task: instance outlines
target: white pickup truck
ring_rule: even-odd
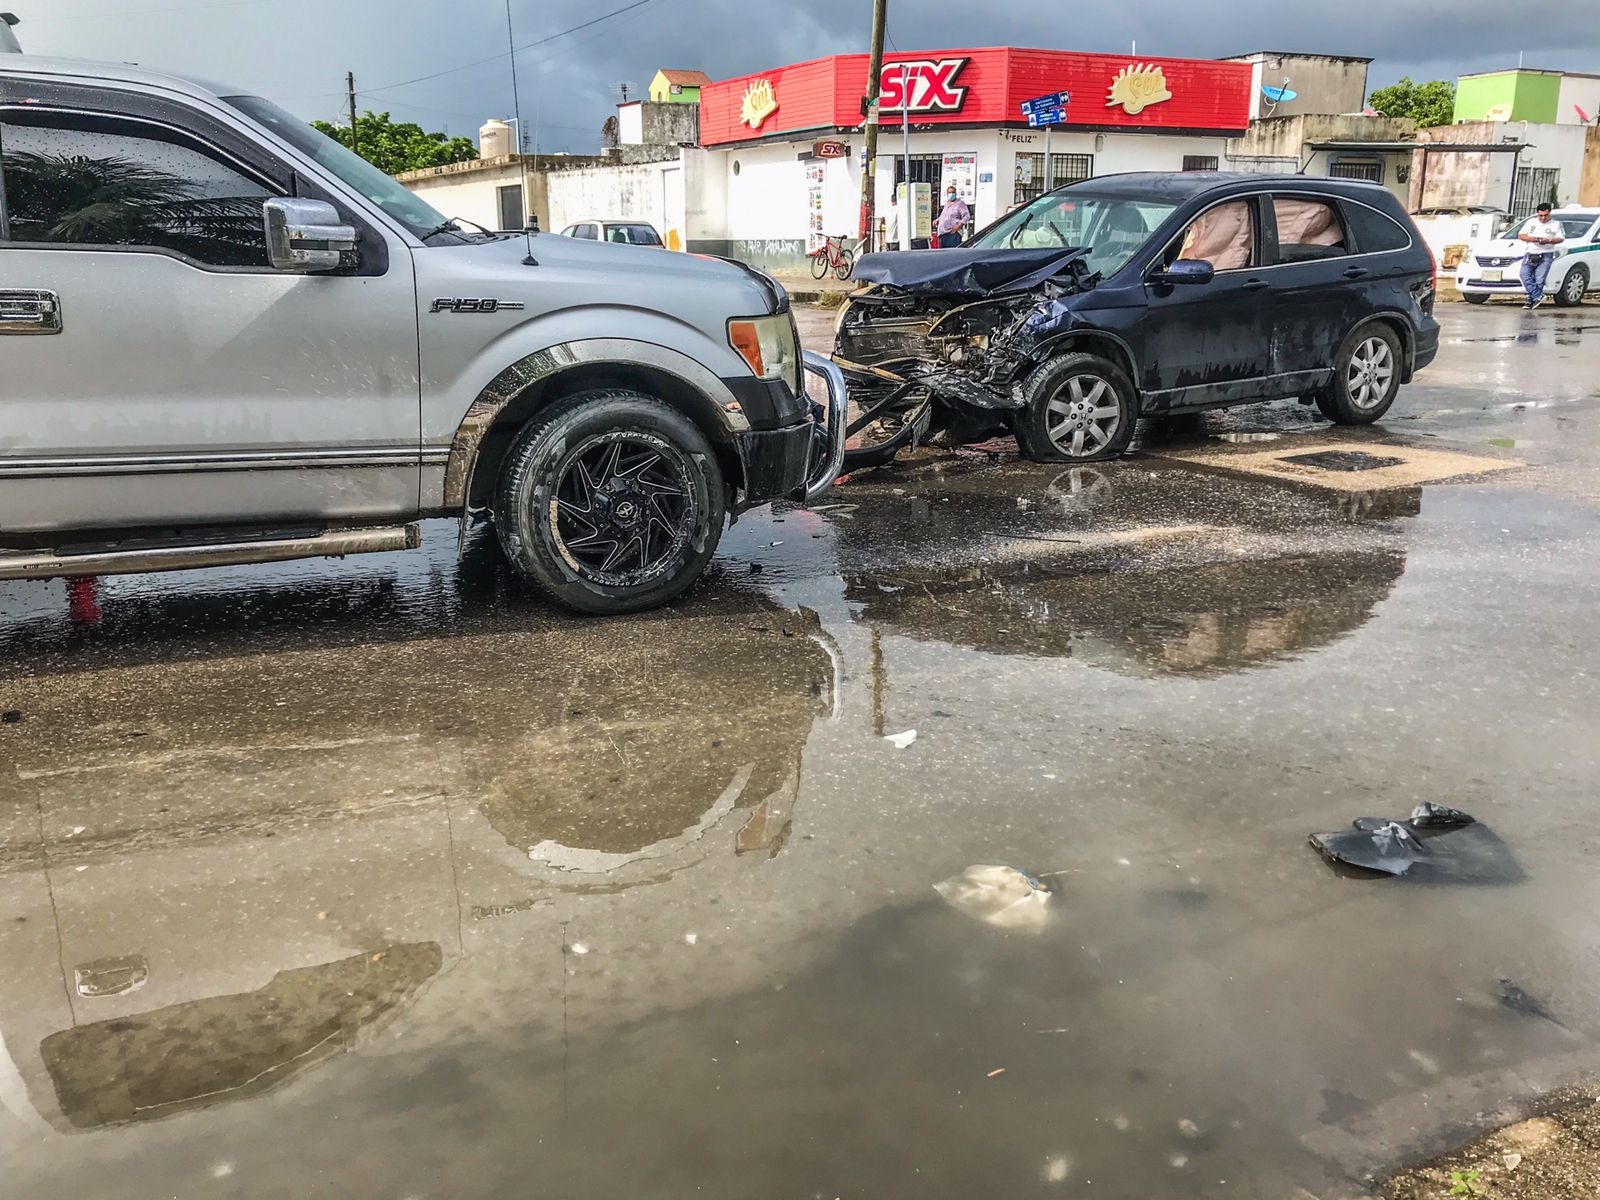
[[[490,518],[514,567],[552,598],[579,611],[616,614],[661,604],[689,587],[713,554],[730,515],[776,498],[806,499],[828,488],[841,466],[844,383],[827,359],[802,355],[785,291],[766,275],[732,262],[550,235],[480,233],[451,221],[368,163],[263,98],[139,68],[0,54],[0,580],[185,568],[416,547],[421,517]],[[826,406],[807,398],[807,368],[826,384]]]

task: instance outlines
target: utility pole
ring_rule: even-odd
[[[861,198],[861,237],[870,238],[874,231],[874,221],[880,85],[885,35],[887,0],[874,0],[874,7],[865,118],[865,164],[862,175]]]
[[[357,127],[356,93],[354,87],[353,70],[347,73],[347,89],[352,151],[359,154],[359,147]]]

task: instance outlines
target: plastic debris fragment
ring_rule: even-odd
[[[918,735],[916,729],[911,729],[898,734],[886,735],[883,740],[890,742],[897,749],[906,749],[916,741]]]
[[[1011,867],[975,864],[958,875],[934,885],[934,889],[950,906],[967,915],[1002,928],[1013,929],[1038,929],[1049,917],[1048,905],[1050,890],[1036,878]]]

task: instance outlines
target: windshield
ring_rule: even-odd
[[[1176,203],[1095,193],[1077,186],[1045,195],[1005,217],[970,243],[974,247],[997,248],[1055,247],[1086,247],[1089,251],[1086,261],[1090,269],[1108,277],[1128,263],[1154,232],[1177,208]]]
[[[319,165],[367,198],[419,238],[447,222],[443,215],[372,164],[269,101],[255,96],[223,97],[226,102],[309,156]]]

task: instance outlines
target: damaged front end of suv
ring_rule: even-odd
[[[1093,288],[1100,277],[1089,268],[1084,249],[1055,247],[1024,249],[958,249],[870,255],[859,262],[855,277],[871,285],[851,296],[838,317],[833,359],[849,379],[851,396],[859,411],[849,428],[852,435],[866,434],[866,443],[846,452],[847,469],[881,465],[903,450],[932,439],[948,445],[969,443],[1012,432],[1010,417],[1030,402],[1024,382],[1042,347],[1066,328],[1072,316],[1065,299]]]

